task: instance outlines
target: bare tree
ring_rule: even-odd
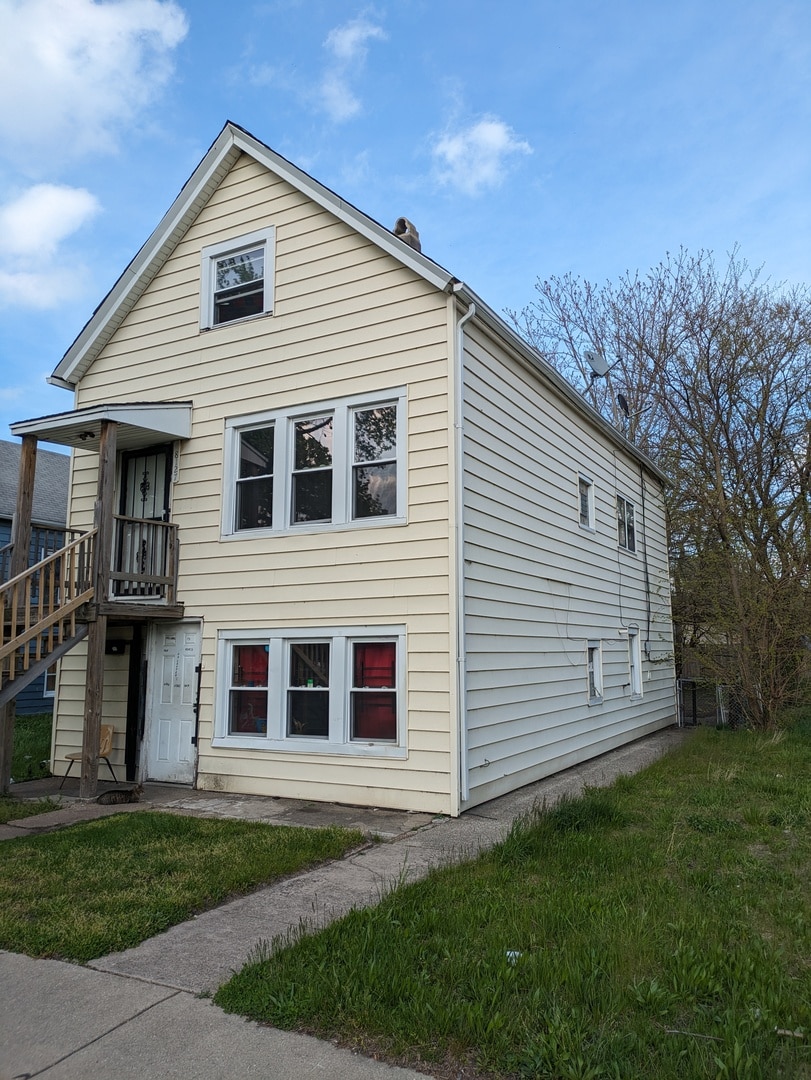
[[[808,290],[764,283],[734,251],[721,272],[707,251],[692,257],[683,250],[643,275],[631,274],[600,287],[569,275],[537,283],[538,299],[520,314],[510,313],[516,328],[577,386],[591,402],[662,466],[673,482],[668,494],[678,662],[688,655],[699,660],[704,671],[734,686],[749,720],[758,727],[773,726],[784,708],[808,693],[811,634],[811,300]],[[588,349],[600,353],[608,366],[606,377],[595,377],[584,357]]]

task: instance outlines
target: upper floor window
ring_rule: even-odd
[[[201,305],[200,326],[204,329],[273,312],[274,227],[264,230],[203,248],[201,270]]]
[[[636,549],[634,514],[634,504],[621,496],[617,496],[618,545],[633,553]]]
[[[304,411],[279,411],[231,420],[226,423],[225,472],[223,535],[258,530],[284,531],[356,524],[367,525],[405,519],[405,393],[398,389],[380,401],[370,395],[317,405]]]
[[[582,527],[592,529],[594,528],[594,493],[592,481],[581,475],[578,480],[579,523]]]

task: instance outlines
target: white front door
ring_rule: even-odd
[[[195,734],[195,716],[194,709],[197,686],[196,668],[199,662],[201,629],[198,622],[153,624],[149,666],[149,706],[146,757],[146,779],[188,784],[193,783],[196,749],[192,741]]]

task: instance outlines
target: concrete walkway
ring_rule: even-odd
[[[309,825],[340,824],[358,828],[379,839],[351,856],[268,886],[202,914],[128,950],[91,961],[87,967],[0,952],[0,972],[5,1000],[0,1013],[0,1080],[94,1078],[98,1080],[134,1080],[155,1074],[169,1078],[265,1077],[274,1080],[298,1080],[314,1075],[346,1080],[417,1080],[420,1074],[362,1057],[317,1039],[264,1027],[227,1014],[197,995],[211,993],[247,962],[259,945],[284,937],[303,923],[317,928],[354,907],[371,906],[392,885],[424,876],[433,868],[471,856],[504,838],[514,821],[544,800],[549,804],[586,786],[600,786],[645,767],[683,739],[685,733],[673,727],[475,809],[457,819],[276,799],[215,795],[167,785],[148,785],[139,804],[107,807],[67,799],[60,810],[0,827],[0,840],[56,828],[109,813],[155,807],[171,812]],[[54,780],[21,785],[16,793],[39,796],[57,788]]]

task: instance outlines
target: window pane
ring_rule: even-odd
[[[288,694],[288,723],[287,736],[292,737],[329,738],[329,691],[305,690],[296,691],[290,690]]]
[[[626,503],[626,520],[627,542],[627,546],[630,551],[635,551],[635,536],[634,513],[634,509],[632,504]]]
[[[290,687],[329,687],[329,679],[330,644],[325,642],[304,642],[290,644]]]
[[[237,485],[236,529],[240,530],[256,528],[267,528],[272,527],[273,477],[262,478],[240,481]]]
[[[250,644],[248,645],[234,645],[233,652],[232,686],[241,686],[246,687],[261,686],[266,687],[268,683],[268,647],[264,644]]]
[[[396,452],[396,405],[390,405],[368,410],[356,411],[354,415],[355,420],[354,463],[370,462],[393,457]]]
[[[329,522],[332,517],[332,471],[327,471],[319,472],[295,474],[293,478],[293,503],[292,514],[294,523]]]
[[[261,247],[250,251],[242,252],[216,260],[216,291],[218,292],[253,282],[262,280],[264,275],[264,251]]]
[[[297,470],[332,467],[333,441],[333,416],[327,416],[300,421],[295,424],[295,456],[294,467]]]
[[[230,697],[229,733],[254,734],[266,735],[267,731],[267,691],[231,689]]]
[[[262,313],[264,309],[264,283],[260,280],[215,293],[214,298],[214,324],[216,325]]]
[[[240,437],[240,458],[239,477],[243,478],[269,475],[273,473],[274,442],[274,428],[271,426],[266,428],[243,432]]]
[[[355,467],[353,471],[353,517],[357,519],[378,516],[383,516],[397,514],[396,463],[383,465]]]
[[[352,693],[351,739],[378,740],[396,740],[397,734],[396,709],[396,695],[392,693]]]
[[[590,485],[585,481],[581,479],[579,483],[580,515],[580,524],[587,526],[590,524]]]
[[[358,688],[370,687],[390,689],[396,687],[396,642],[365,642],[354,644],[353,687]]]

